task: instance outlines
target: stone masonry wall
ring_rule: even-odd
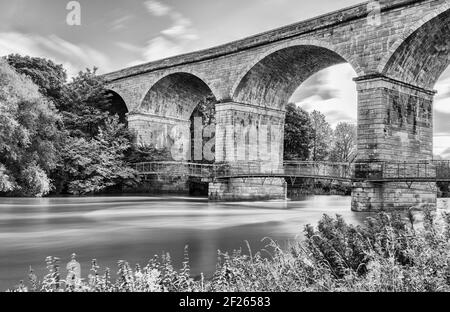
[[[434,92],[422,89],[383,77],[370,77],[364,80],[358,79],[358,122],[358,161],[363,162],[368,161],[409,162],[417,162],[431,160],[433,148],[432,108]],[[390,210],[395,209],[422,208],[426,206],[436,207],[436,183],[414,183],[409,186],[406,182],[396,183],[389,182],[377,183],[363,182],[365,183],[355,183],[352,195],[352,209],[356,211]],[[404,177],[417,175],[415,166],[410,165],[397,173],[395,169],[383,171],[384,177]]]
[[[221,182],[215,183],[210,183],[209,188],[209,199],[215,201],[234,201],[257,200],[287,200],[287,185],[284,179],[274,178],[265,179],[257,178],[255,179],[231,179],[225,183]]]
[[[358,81],[358,147],[359,161],[415,161],[432,159],[433,143],[433,130],[432,113],[434,92],[417,88],[394,81],[384,77],[376,77]]]

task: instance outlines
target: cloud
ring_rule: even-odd
[[[168,36],[175,39],[179,39],[194,40],[198,39],[198,36],[196,32],[192,27],[192,22],[181,14],[177,12],[171,13],[171,17],[173,21],[173,25],[169,28],[162,31],[161,30],[161,34]]]
[[[442,156],[445,159],[450,159],[450,134],[436,134],[435,133],[433,142],[434,148],[434,154]]]
[[[98,66],[104,73],[112,69],[110,60],[101,52],[86,45],[76,45],[55,35],[45,36],[24,34],[15,32],[8,32],[6,33],[0,33],[0,56],[16,53],[37,57],[50,58],[56,62],[64,65],[68,72],[69,77],[76,75],[79,71],[89,67]]]
[[[170,7],[158,1],[153,0],[149,0],[144,3],[144,4],[147,9],[149,13],[157,17],[160,17],[165,16],[171,12],[172,10]]]
[[[357,97],[356,86],[352,78],[356,76],[355,72],[349,64],[342,64],[330,67],[315,74],[305,81],[293,95],[290,100],[309,112],[317,110],[323,113],[326,117],[328,122],[334,127],[340,122],[348,122],[355,123],[357,118]]]
[[[317,96],[316,100],[321,100],[325,101],[337,97],[337,93],[336,90],[326,87],[326,83],[328,75],[328,72],[324,71],[321,71],[311,77],[306,81],[302,85],[299,89],[295,96],[295,101],[301,102],[311,98],[312,97]]]
[[[115,31],[116,31],[127,28],[126,27],[126,22],[132,19],[134,17],[131,15],[125,15],[125,16],[117,18],[111,23],[110,30]]]
[[[440,112],[450,114],[450,78],[446,78],[442,77],[438,82],[435,87],[435,88],[438,92],[435,98],[435,100],[434,107],[437,112]]]
[[[132,66],[147,62],[154,61],[162,59],[187,52],[190,42],[199,39],[197,32],[192,25],[193,24],[191,20],[167,5],[155,0],[149,0],[144,3],[149,13],[154,16],[169,18],[171,21],[171,25],[167,28],[160,31],[159,35],[149,40],[146,46],[140,49],[141,59],[132,62],[127,65]],[[134,48],[136,47],[123,42],[118,45],[129,51],[136,52],[139,50]]]
[[[450,113],[440,112],[435,112],[434,117],[434,123],[435,127],[434,128],[434,132],[437,134],[443,134],[450,135]]]
[[[158,60],[178,55],[183,53],[183,48],[178,44],[162,36],[158,36],[148,41],[147,45],[143,48],[132,45],[125,43],[116,43],[124,49],[134,53],[138,53],[140,55],[139,58],[125,65],[129,67],[140,65],[144,63]]]
[[[147,61],[156,60],[176,55],[182,53],[182,49],[181,46],[161,36],[150,40],[147,46],[143,52],[143,58]]]
[[[448,159],[446,160],[450,159],[450,148],[448,148],[442,152],[440,156],[444,159]]]
[[[142,48],[136,45],[121,41],[117,42],[115,42],[115,46],[116,45],[121,48],[127,51],[135,53],[142,53]]]

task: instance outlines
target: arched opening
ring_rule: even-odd
[[[109,109],[112,115],[118,115],[120,123],[127,123],[127,116],[128,112],[129,112],[126,104],[122,97],[117,93],[111,90],[108,90],[107,96],[108,96],[110,106]]]
[[[150,89],[143,100],[140,111],[153,117],[150,127],[156,132],[162,132],[168,140],[165,146],[172,151],[176,143],[175,149],[181,150],[183,160],[178,158],[174,159],[198,163],[214,163],[214,155],[205,155],[205,145],[209,143],[214,134],[210,129],[215,129],[215,125],[211,125],[207,122],[214,122],[214,119],[209,117],[214,115],[214,110],[216,102],[216,98],[211,89],[203,80],[193,74],[181,72],[168,75],[156,82]],[[208,195],[208,184],[199,178],[191,177],[182,182],[187,184],[191,195]],[[209,149],[214,154],[214,147]]]
[[[321,145],[328,149],[333,147],[333,135],[337,125],[343,122],[352,123],[352,150],[356,151],[356,136],[357,98],[356,85],[352,78],[357,76],[353,66],[340,54],[327,48],[309,45],[300,45],[279,50],[265,57],[250,69],[239,83],[233,93],[233,101],[281,111],[287,110],[284,130],[281,134],[281,139],[285,143],[279,148],[284,149],[283,158],[294,162],[310,160],[319,161],[331,161],[328,156],[318,159],[310,159],[313,138],[305,138],[306,133],[311,134],[312,127],[313,111],[321,112],[327,117],[332,119],[328,122],[330,130],[321,139]],[[294,198],[298,195],[289,191],[295,188],[304,192],[304,182],[311,182],[315,188],[313,179],[296,179],[296,185],[288,183],[288,197]],[[307,153],[286,153],[287,149],[293,147],[307,149]],[[293,138],[287,135],[292,133],[296,135],[298,141],[309,141],[304,144],[296,142]],[[351,184],[345,189],[338,186],[345,194],[349,194],[351,190]],[[306,114],[297,111],[291,114],[293,103],[296,108],[304,110]],[[296,115],[302,120],[299,125],[295,119]],[[324,192],[332,189],[329,184]],[[314,141],[319,136],[314,132]],[[346,161],[351,157],[346,157]]]
[[[432,89],[443,72],[450,64],[450,9],[427,22],[411,34],[398,48],[389,59],[383,71],[387,76],[405,82],[428,89]]]
[[[161,79],[153,85],[146,95],[141,106],[141,111],[163,117],[170,117],[185,120],[189,120],[196,107],[200,103],[206,98],[215,98],[214,94],[206,83],[195,75],[187,73],[173,73]]]
[[[267,56],[249,70],[239,84],[234,92],[233,99],[238,102],[247,103],[264,107],[268,107],[276,109],[283,109],[297,88],[310,77],[321,70],[334,65],[348,62],[344,58],[335,52],[322,47],[306,45],[302,45],[282,49]]]
[[[434,158],[446,158],[450,159],[450,131],[449,127],[450,109],[450,15],[450,10],[447,10],[426,22],[408,36],[399,46],[394,52],[387,62],[383,72],[387,76],[430,90],[435,90],[438,92],[434,98],[433,121],[433,152]]]
[[[311,114],[315,111],[322,113],[333,130],[341,123],[352,124],[356,133],[357,113],[357,97],[356,86],[353,80],[357,75],[351,64],[339,54],[327,48],[309,45],[301,45],[282,49],[266,56],[249,70],[237,86],[234,92],[233,101],[247,103],[277,110],[285,110],[287,104],[291,103]],[[306,148],[295,142],[285,141],[284,159],[294,158],[297,154],[301,160],[330,160],[326,157],[310,159],[308,153],[290,153],[285,150],[293,146],[300,148]],[[301,125],[293,125],[292,131],[298,136],[303,136],[307,129],[301,129]],[[332,133],[328,133],[326,138],[322,138],[322,141],[328,139],[328,142],[321,144],[331,148]],[[288,107],[286,123],[296,123],[291,117],[292,107]],[[303,119],[307,119],[302,112],[292,113]],[[289,129],[288,124],[285,128],[285,136]],[[289,140],[293,138],[289,137],[284,137]]]
[[[450,160],[450,89],[450,65],[444,72],[438,80],[435,86],[437,93],[435,98],[434,109],[434,148],[433,152],[436,158],[441,158]]]
[[[433,147],[433,156],[435,160],[450,160],[450,85],[450,65],[443,73],[436,83],[435,88],[438,94],[435,96],[434,109]],[[448,198],[450,197],[450,183],[446,182],[440,182],[437,184],[438,188],[438,194],[443,197]]]
[[[194,160],[194,135],[197,135],[197,140],[201,140],[203,135],[203,129],[192,129],[195,125],[195,119],[204,115],[200,108],[206,109],[206,104],[213,109],[216,102],[216,98],[211,89],[203,80],[193,74],[182,72],[167,75],[155,83],[150,89],[146,95],[140,107],[139,111],[153,117],[149,126],[153,131],[152,137],[164,137],[164,144],[158,144],[170,148],[174,143],[173,137],[169,136],[174,127],[180,128],[183,133],[182,135],[187,141],[183,147],[191,146],[192,150],[188,154],[186,160]],[[184,130],[184,126],[188,124],[193,125]],[[188,132],[192,133],[190,137],[185,137]]]
[[[336,162],[350,162],[354,160],[356,156],[356,136],[357,112],[357,93],[353,79],[358,75],[349,63],[331,66],[316,73],[306,80],[294,93],[289,101],[316,118],[324,117],[325,125],[312,125],[315,126],[325,126],[338,135],[332,135],[329,139],[322,142],[316,142],[322,144],[324,150],[319,157],[315,157],[314,152],[310,152],[309,160],[328,160]]]

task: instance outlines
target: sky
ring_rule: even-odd
[[[126,67],[175,55],[211,47],[336,10],[363,2],[362,0],[152,0],[79,0],[81,25],[71,26],[67,23],[68,14],[75,11],[70,0],[0,0],[0,56],[12,53],[50,58],[66,67],[70,76],[85,68],[95,66],[99,68],[99,73],[106,73]],[[352,78],[357,76],[349,64],[341,64],[324,70],[314,75],[297,90],[291,99],[307,111],[318,110],[325,114],[329,122],[335,127],[339,121],[356,122],[357,111],[356,88]],[[450,68],[442,76],[435,88],[438,92],[435,104],[435,114],[434,145],[435,153],[450,160]]]

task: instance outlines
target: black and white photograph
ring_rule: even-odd
[[[169,301],[178,312],[190,309],[232,311],[242,308],[283,311],[272,295],[295,293],[450,293],[450,0],[217,0],[0,0],[0,293],[170,293],[178,295]],[[224,292],[229,296],[209,297]]]

